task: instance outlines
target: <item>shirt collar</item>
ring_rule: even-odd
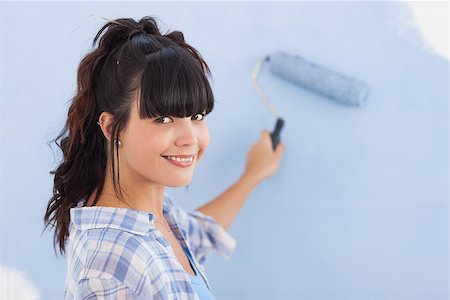
[[[70,209],[70,219],[72,224],[79,230],[85,230],[95,228],[109,228],[118,229],[141,235],[148,235],[148,232],[155,229],[154,222],[155,218],[153,214],[145,211],[127,208],[122,208],[101,206],[85,207],[87,198],[83,197],[78,203],[76,207]],[[172,220],[171,215],[173,207],[173,202],[171,198],[168,194],[164,193],[163,206],[163,213],[168,220]]]

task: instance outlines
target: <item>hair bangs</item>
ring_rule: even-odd
[[[214,104],[214,99],[211,87],[205,74],[198,62],[184,49],[168,47],[149,55],[146,67],[142,76],[141,85],[140,114],[141,118],[152,118],[160,116],[165,116],[186,117],[200,113],[208,114],[212,111]]]

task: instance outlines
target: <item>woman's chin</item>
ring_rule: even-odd
[[[176,180],[170,180],[166,185],[166,186],[171,187],[182,187],[187,185],[191,183],[192,179],[192,176],[191,176],[187,178],[180,178]]]

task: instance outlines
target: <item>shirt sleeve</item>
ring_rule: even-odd
[[[96,278],[87,278],[81,279],[78,283],[74,296],[74,300],[117,300],[121,299],[134,300],[138,300],[143,298],[138,298],[136,294],[126,285],[118,280],[114,278],[107,279],[98,277]]]
[[[171,198],[168,194],[168,196],[177,219],[177,221],[182,228],[181,229],[187,237],[188,243],[196,258],[203,266],[210,252],[214,250],[220,255],[229,260],[234,252],[236,245],[236,241],[221,225],[210,216],[206,215],[197,210],[186,212],[182,207],[174,206]]]

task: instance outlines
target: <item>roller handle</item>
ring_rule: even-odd
[[[281,118],[277,118],[276,124],[274,130],[271,134],[272,143],[273,147],[273,150],[275,150],[280,140],[280,133],[282,128],[284,124],[284,120]]]

